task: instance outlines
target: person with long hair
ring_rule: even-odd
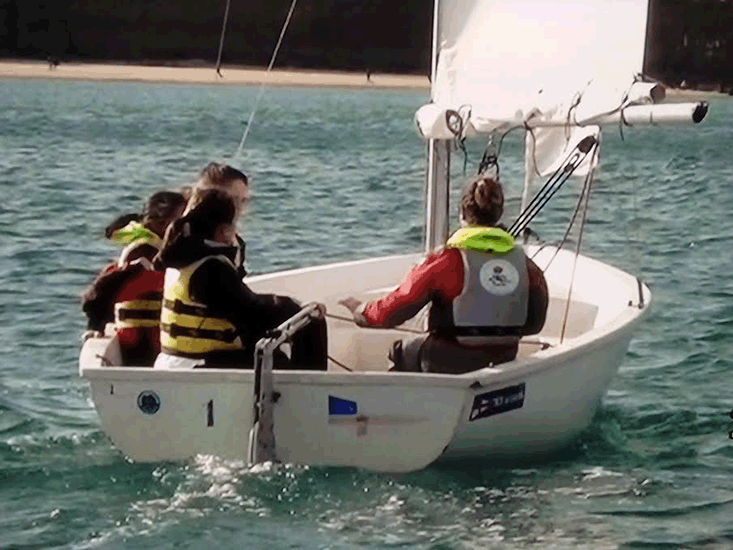
[[[106,228],[105,236],[124,247],[118,259],[104,267],[101,272],[82,297],[82,308],[88,318],[88,327],[84,337],[104,333],[107,323],[114,323],[115,331],[119,341],[124,365],[151,366],[159,351],[159,321],[162,301],[163,272],[155,270],[152,263],[162,244],[166,228],[183,213],[187,197],[179,192],[161,191],[152,195],[146,203],[141,214],[127,214],[119,217]]]
[[[351,297],[339,302],[351,311],[357,324],[366,327],[392,328],[401,324],[415,315],[429,303],[428,335],[395,342],[390,354],[394,371],[431,372],[459,374],[513,360],[517,354],[521,336],[539,333],[545,321],[549,298],[544,274],[507,232],[498,224],[503,212],[504,199],[501,183],[492,177],[479,176],[468,182],[464,190],[459,210],[461,226],[448,240],[444,248],[430,255],[419,265],[410,271],[401,285],[384,298],[364,304]]]
[[[238,250],[235,225],[237,206],[231,194],[221,189],[209,188],[198,191],[195,205],[169,228],[162,248],[155,261],[157,267],[166,268],[161,319],[161,352],[155,362],[155,368],[170,369],[187,369],[201,367],[236,368],[252,368],[255,345],[265,334],[300,311],[302,306],[290,297],[253,292],[240,277],[235,260]],[[290,358],[281,353],[276,356],[275,368],[327,370],[327,339],[325,318],[317,318],[293,336]]]

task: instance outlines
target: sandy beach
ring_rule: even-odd
[[[426,76],[371,73],[369,80],[364,72],[350,72],[280,69],[274,69],[269,73],[263,68],[222,67],[220,77],[213,67],[157,66],[125,64],[81,63],[63,63],[53,69],[45,62],[30,60],[0,60],[0,78],[52,79],[65,79],[99,81],[121,81],[189,84],[225,84],[244,85],[297,86],[360,88],[366,87],[414,90],[430,90],[430,82]],[[671,101],[698,101],[729,96],[723,93],[698,90],[667,88],[667,98]]]
[[[220,77],[213,67],[179,67],[100,64],[64,63],[50,70],[48,63],[35,61],[0,61],[0,78],[44,78],[107,81],[125,81],[194,84],[227,84],[248,85],[299,86],[366,87],[402,89],[429,89],[430,84],[427,77],[414,75],[399,75],[372,73],[368,81],[365,73],[274,69],[268,74],[264,68],[233,68],[222,66]]]

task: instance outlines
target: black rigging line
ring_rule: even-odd
[[[516,239],[521,233],[561,187],[573,173],[597,143],[596,137],[591,136],[584,137],[568,156],[565,161],[550,177],[540,190],[521,213],[508,230]]]
[[[565,244],[575,223],[578,213],[582,211],[583,215],[576,255],[579,251],[580,239],[582,239],[582,231],[585,224],[585,217],[589,199],[593,178],[593,170],[591,169],[585,177],[583,185],[574,211],[567,228],[561,240],[556,246],[555,252],[546,265],[544,270],[546,271],[552,263],[559,252]],[[598,158],[599,144],[597,140],[593,152],[594,159],[591,162]]]

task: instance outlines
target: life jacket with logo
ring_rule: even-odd
[[[447,242],[446,247],[459,249],[464,269],[464,283],[460,295],[448,303],[438,300],[434,301],[430,313],[430,329],[437,334],[452,337],[485,337],[487,342],[505,339],[518,339],[527,320],[529,296],[529,281],[526,256],[521,247],[516,245],[512,236],[499,228],[468,227],[457,230]]]
[[[161,348],[163,352],[173,355],[194,358],[204,358],[211,352],[243,349],[242,343],[233,324],[226,319],[214,316],[206,304],[195,302],[190,295],[190,285],[191,277],[204,262],[213,258],[223,262],[235,269],[235,265],[224,255],[211,255],[203,258],[181,269],[170,268],[166,269],[161,317]]]

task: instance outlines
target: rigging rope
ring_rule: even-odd
[[[583,232],[585,225],[589,199],[591,190],[594,170],[590,170],[586,176],[578,205],[578,209],[582,207],[582,213],[575,253],[564,315],[563,323],[560,336],[560,342],[562,343],[565,335],[571,302],[571,299],[576,268],[582,242]],[[598,141],[595,141],[593,156],[597,157],[599,149]],[[574,223],[577,212],[577,208],[571,224]]]
[[[552,263],[559,252],[565,244],[573,227],[578,214],[584,206],[587,209],[588,198],[584,197],[586,186],[590,189],[590,184],[592,180],[593,169],[586,176],[574,211],[567,228],[562,238],[556,246],[555,252],[545,267],[544,271],[546,271]],[[597,140],[593,154],[594,157],[591,162],[595,162],[599,151],[599,143]]]
[[[389,330],[394,330],[392,331],[411,333],[424,335],[428,332],[419,330],[406,328],[402,327],[390,327]],[[355,323],[354,319],[352,318],[337,315],[329,313],[326,313],[326,317],[349,322]]]
[[[252,111],[249,118],[242,137],[234,157],[235,159],[241,154],[253,120],[266,85],[266,80],[263,80],[260,86],[259,92]],[[266,73],[268,77],[274,64],[288,26],[298,0],[292,0],[291,5],[269,64]]]
[[[500,173],[500,167],[498,161],[504,136],[502,136],[497,146],[494,139],[496,133],[494,130],[490,135],[485,149],[478,167],[478,175],[484,175],[490,168],[494,171],[494,175],[498,180]]]
[[[215,69],[217,74],[221,77],[223,76],[220,71],[223,48],[230,7],[231,0],[227,0],[226,4],[224,17],[220,39],[219,47]]]
[[[393,327],[389,330],[423,335],[428,333],[426,331],[422,331],[400,327]],[[355,323],[354,319],[352,318],[342,316],[328,313],[324,316],[334,319]],[[354,372],[354,369],[349,367],[342,363],[337,360],[330,355],[328,355],[328,359],[334,363],[338,366],[350,372]]]
[[[327,358],[338,366],[350,372],[354,371],[355,370],[351,368],[340,362],[334,358],[330,355],[327,355]]]
[[[551,176],[510,227],[508,231],[514,238],[518,237],[521,233],[574,172],[576,168],[580,165],[587,155],[597,144],[597,140],[592,136],[587,136],[581,140],[575,148],[568,156],[565,161]]]

